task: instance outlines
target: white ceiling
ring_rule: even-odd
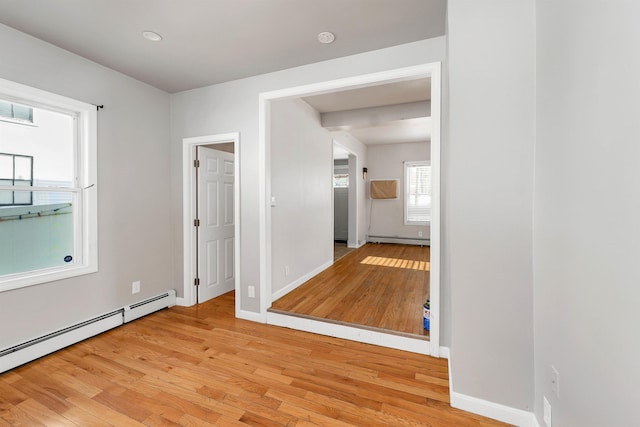
[[[0,0],[0,22],[171,93],[391,46],[444,35],[446,0],[55,0]],[[332,31],[337,39],[332,45],[319,44],[317,34],[322,31]],[[153,30],[162,35],[163,41],[155,43],[143,39],[140,33],[145,30]]]
[[[446,0],[18,0],[0,0],[0,22],[168,92],[172,93],[353,54],[444,35]],[[313,107],[324,113],[400,104],[430,99],[430,79],[419,79],[303,98]],[[426,141],[430,139],[430,117],[384,122],[369,126],[348,126],[342,129],[366,144]],[[330,30],[337,38],[332,45],[323,45],[317,41],[317,33]],[[155,43],[144,39],[141,34],[144,30],[152,30],[162,35],[164,40]]]

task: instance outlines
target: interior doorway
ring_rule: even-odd
[[[358,212],[357,199],[357,188],[355,178],[356,172],[357,158],[355,154],[334,140],[333,143],[333,178],[332,182],[333,194],[333,210],[334,214],[333,229],[334,251],[334,261],[345,255],[353,249],[358,247],[357,242],[357,216]]]
[[[438,357],[440,353],[439,343],[440,283],[440,214],[439,210],[440,192],[439,170],[440,166],[440,62],[402,69],[320,83],[307,86],[291,88],[260,94],[260,156],[265,185],[261,190],[262,200],[270,200],[270,125],[270,110],[272,101],[298,98],[406,81],[429,78],[431,82],[431,112],[432,128],[430,149],[432,168],[432,210],[430,244],[430,270],[431,328],[430,341],[419,340],[363,330],[342,325],[329,324],[268,312],[275,295],[271,288],[271,214],[268,203],[261,204],[261,264],[263,273],[261,277],[261,295],[266,295],[261,300],[261,316],[265,317],[269,323],[380,345],[428,354]],[[366,177],[366,169],[359,166],[357,173]]]
[[[188,138],[183,139],[183,296],[177,300],[180,305],[190,306],[214,297],[237,287],[240,282],[239,255],[239,189],[238,180],[240,169],[240,160],[239,132]]]

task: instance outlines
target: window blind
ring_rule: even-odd
[[[406,191],[405,206],[405,223],[426,223],[431,221],[431,169],[430,162],[426,161],[418,162],[405,162],[406,175],[405,184]]]

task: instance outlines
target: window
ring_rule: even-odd
[[[23,186],[33,186],[33,157],[30,156],[0,153],[0,185],[12,186],[16,187]],[[4,191],[0,193],[0,206],[31,205],[33,201],[32,191]]]
[[[405,225],[424,225],[430,223],[431,219],[431,166],[429,161],[413,161],[409,162],[405,162]]]
[[[0,291],[52,281],[97,271],[97,200],[96,175],[96,106],[0,79],[0,242]]]
[[[31,107],[22,105],[0,100],[0,119],[5,120],[14,121],[20,123],[33,123],[33,108]]]
[[[348,188],[349,186],[349,174],[347,173],[335,173],[334,176],[333,187],[336,188]]]

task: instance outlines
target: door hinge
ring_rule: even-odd
[[[200,167],[200,160],[196,160],[198,159],[194,160],[194,167],[196,168]]]
[[[194,219],[194,225],[195,227],[199,227],[200,225],[200,220],[198,219]]]
[[[200,284],[200,280],[199,278],[195,278],[194,280],[194,284],[195,286],[199,286]]]

